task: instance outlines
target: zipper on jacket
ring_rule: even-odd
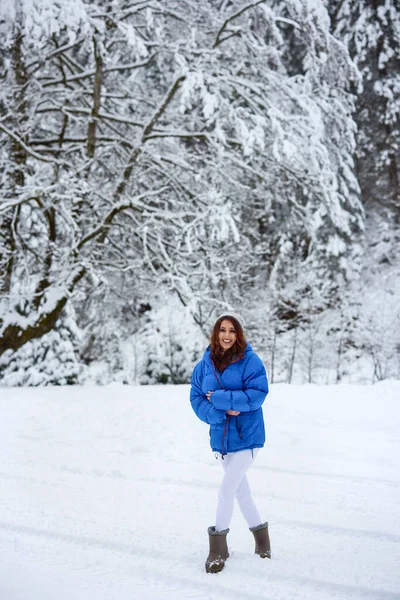
[[[224,453],[224,442],[226,433],[228,428],[230,415],[227,415],[227,420],[224,429],[222,439],[222,449],[221,447],[222,453],[221,452],[222,458],[223,461],[224,459],[224,455],[226,455],[226,453]],[[218,375],[216,367],[214,362],[212,358],[210,358],[213,368],[216,379],[220,389],[223,389],[220,379]],[[240,356],[234,360],[229,363],[226,368],[228,368],[230,364],[237,362],[243,358],[244,358],[244,354],[243,356]],[[240,430],[239,432],[237,421],[236,420],[236,425],[239,437],[242,439],[242,435]]]
[[[229,422],[230,415],[227,415],[227,420],[224,429],[222,439],[222,460],[224,460],[224,441],[228,426]],[[226,456],[226,453],[225,454]]]
[[[236,416],[236,426],[237,432],[239,436],[240,439],[242,439],[242,432],[239,426],[238,420],[238,416]]]

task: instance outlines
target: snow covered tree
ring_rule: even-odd
[[[355,117],[358,127],[356,157],[356,173],[360,184],[362,201],[366,209],[366,236],[363,260],[362,283],[352,286],[351,291],[358,305],[357,327],[351,335],[358,352],[367,352],[372,359],[370,380],[395,375],[399,368],[394,366],[399,359],[399,349],[395,342],[398,319],[398,307],[392,299],[400,278],[400,237],[399,233],[400,211],[400,153],[400,14],[397,2],[393,0],[359,1],[346,0],[329,4],[334,35],[343,41],[360,71],[362,80],[359,85]]]
[[[0,121],[3,192],[0,209],[3,224],[0,257],[4,270],[0,315],[0,353],[14,351],[56,329],[67,303],[72,303],[84,338],[84,355],[100,355],[86,340],[105,348],[99,338],[104,320],[124,327],[124,297],[146,303],[156,284],[166,294],[177,294],[205,334],[216,312],[229,305],[251,309],[268,293],[276,300],[273,311],[282,320],[297,323],[303,297],[314,312],[323,310],[338,297],[338,291],[358,267],[358,239],[363,229],[363,213],[352,161],[355,129],[352,117],[355,102],[348,85],[358,76],[345,47],[330,34],[328,14],[321,0],[192,2],[139,2],[18,0],[13,10],[0,13],[2,35]],[[114,353],[123,338],[113,338]],[[106,296],[107,310],[100,305]],[[129,324],[127,336],[135,329]]]
[[[158,4],[149,10],[121,1],[112,6],[108,3],[60,2],[18,0],[13,10],[1,13],[1,26],[5,41],[2,50],[2,75],[1,120],[4,193],[0,209],[3,220],[1,259],[6,271],[1,302],[0,353],[17,350],[30,340],[39,338],[55,328],[65,306],[86,280],[95,281],[100,275],[133,270],[132,281],[140,275],[161,279],[185,259],[186,246],[181,239],[190,234],[192,220],[201,220],[201,203],[193,192],[169,170],[169,162],[176,162],[176,146],[170,146],[170,156],[160,156],[161,148],[152,141],[162,139],[161,146],[167,147],[169,137],[194,141],[201,135],[191,131],[176,131],[175,123],[168,129],[168,111],[185,78],[181,65],[172,58],[168,43],[169,31],[159,25],[165,11]],[[165,52],[158,63],[154,47]],[[183,172],[188,166],[178,160],[178,168]],[[150,80],[153,85],[150,96],[145,88]],[[146,75],[139,75],[147,66]]]
[[[328,15],[322,3],[277,2],[233,2],[220,4],[212,18],[217,18],[218,30],[209,53],[203,51],[200,59],[192,60],[191,70],[182,86],[185,112],[198,123],[194,128],[208,131],[208,138],[218,150],[208,165],[208,177],[212,182],[213,209],[209,225],[199,234],[197,256],[206,248],[211,268],[191,273],[186,297],[192,302],[197,291],[208,285],[210,297],[217,302],[247,305],[250,296],[253,309],[264,288],[280,290],[283,304],[294,299],[283,289],[292,285],[293,274],[302,273],[298,280],[300,294],[316,289],[318,294],[325,290],[325,303],[332,302],[340,287],[360,268],[359,241],[364,219],[353,162],[355,125],[352,116],[354,101],[349,82],[359,77],[343,45],[330,35]],[[212,25],[210,17],[210,25],[201,46],[206,48]],[[225,229],[220,224],[221,211],[229,212],[224,217]]]
[[[363,202],[370,208],[378,206],[395,213],[398,223],[400,207],[400,32],[400,12],[397,0],[344,0],[335,7],[331,6],[334,32],[347,46],[362,75],[362,90],[359,95],[356,120],[359,127],[357,154],[357,172],[362,189]]]

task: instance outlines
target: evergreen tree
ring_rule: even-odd
[[[358,125],[357,156],[356,170],[361,185],[363,202],[369,208],[374,209],[379,208],[381,213],[394,215],[398,225],[400,216],[400,46],[400,12],[396,0],[345,0],[331,7],[334,32],[347,46],[362,75],[362,89],[359,94],[356,120]]]

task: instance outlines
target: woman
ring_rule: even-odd
[[[261,407],[268,392],[268,384],[265,368],[261,360],[253,351],[245,339],[241,319],[236,315],[228,313],[218,317],[211,334],[210,344],[200,362],[195,366],[192,377],[190,399],[194,411],[200,419],[210,425],[210,440],[211,446],[224,470],[224,475],[219,491],[215,526],[208,527],[209,541],[209,555],[205,565],[206,571],[214,573],[222,570],[228,557],[227,536],[233,512],[235,495],[244,518],[255,537],[255,552],[263,558],[271,558],[271,552],[267,521],[263,524],[253,500],[246,476],[246,472],[265,443],[265,434],[263,416]]]

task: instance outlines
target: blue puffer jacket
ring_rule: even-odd
[[[246,449],[263,447],[265,440],[264,420],[261,406],[268,392],[268,383],[265,368],[261,360],[247,342],[244,358],[232,362],[221,374],[217,370],[211,358],[209,347],[205,352],[201,361],[195,366],[192,377],[190,399],[193,410],[200,419],[210,425],[210,442],[212,450],[224,455],[228,453]],[[226,410],[241,411],[237,417],[226,415]],[[209,402],[205,395],[208,391],[214,391]]]

